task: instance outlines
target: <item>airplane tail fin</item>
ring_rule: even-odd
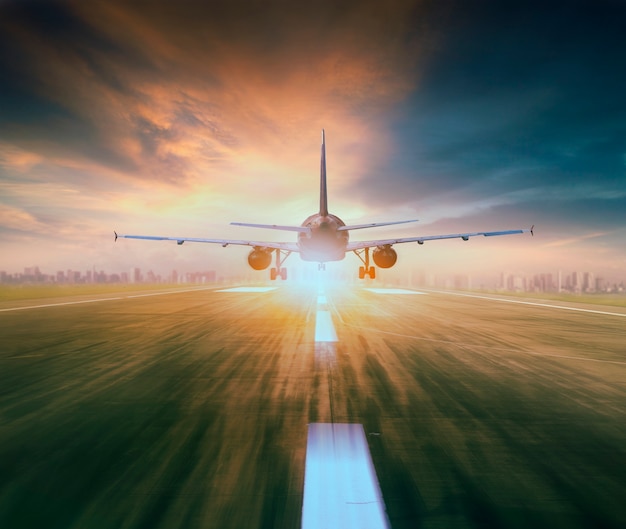
[[[327,192],[326,173],[325,139],[325,133],[323,128],[322,133],[321,158],[320,175],[320,209],[319,214],[322,216],[327,216],[328,214]]]

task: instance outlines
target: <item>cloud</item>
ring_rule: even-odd
[[[469,7],[462,2],[368,1],[296,3],[280,0],[151,2],[117,1],[12,3],[0,6],[0,181],[7,216],[38,235],[42,222],[55,227],[72,249],[114,226],[139,233],[230,235],[230,220],[285,223],[299,222],[316,208],[320,129],[326,128],[331,210],[350,221],[421,218],[420,231],[527,227],[534,222],[547,244],[570,238],[569,233],[609,233],[624,223],[624,112],[621,94],[626,91],[622,53],[624,41],[615,4],[604,3],[583,16],[580,5],[551,4],[538,9],[534,2],[512,6],[486,0]],[[601,238],[588,238],[570,246],[597,243]]]
[[[88,157],[131,178],[182,186],[197,178],[198,162],[205,164],[204,171],[225,157],[234,157],[247,148],[262,149],[268,158],[285,150],[285,138],[301,139],[303,130],[335,129],[337,139],[367,135],[367,125],[380,120],[380,113],[407,95],[413,84],[402,69],[417,58],[408,58],[400,44],[406,14],[413,8],[411,3],[398,2],[383,9],[375,2],[351,3],[337,9],[332,3],[297,8],[285,2],[210,3],[182,2],[175,7],[167,2],[155,2],[148,11],[142,3],[126,2],[62,3],[50,2],[41,13],[17,9],[13,19],[5,21],[6,39],[18,44],[20,63],[3,58],[16,82],[7,82],[13,100],[23,109],[38,108],[39,119],[26,125],[21,112],[19,127],[12,129],[10,116],[4,119],[4,135],[18,143],[29,143],[33,150],[47,155],[58,146],[43,129],[56,129],[64,152]],[[25,94],[16,86],[28,78]]]
[[[41,235],[46,235],[50,233],[51,229],[46,223],[39,219],[34,215],[22,209],[12,206],[0,203],[0,230],[5,231],[15,231]]]
[[[223,236],[239,236],[226,223],[233,219],[291,223],[309,214],[316,205],[320,129],[326,128],[333,200],[340,207],[341,186],[358,177],[367,162],[362,158],[366,148],[381,158],[390,145],[378,137],[385,113],[405,97],[415,81],[407,73],[419,54],[405,54],[406,15],[414,6],[400,1],[384,7],[375,2],[331,3],[297,6],[283,2],[214,3],[210,4],[154,2],[149,10],[135,2],[49,2],[38,11],[19,4],[2,9],[0,67],[8,74],[1,80],[7,112],[0,112],[0,133],[5,161],[1,184],[6,201],[7,228],[19,228],[24,237],[41,237],[53,230],[57,241],[57,252],[64,248],[76,254],[78,246],[89,248],[103,230],[209,235],[207,223]]]
[[[394,150],[382,166],[374,166],[350,191],[362,200],[375,196],[381,207],[412,204],[418,212],[436,202],[445,203],[450,196],[463,195],[467,205],[478,204],[530,188],[561,188],[565,198],[568,187],[592,185],[610,195],[624,188],[626,177],[623,164],[625,107],[620,93],[626,91],[623,56],[620,52],[626,41],[617,21],[625,10],[616,3],[553,3],[538,10],[534,2],[514,5],[484,1],[471,8],[456,4],[454,9],[436,11],[440,16],[427,18],[432,32],[439,36],[436,47],[426,54],[420,65],[420,84],[402,105],[403,112],[391,123]]]
[[[0,142],[0,167],[4,171],[10,172],[25,173],[30,171],[44,160],[42,156],[36,153],[30,152],[14,145],[8,143]]]
[[[610,232],[598,232],[594,233],[586,234],[565,239],[561,239],[543,244],[542,247],[546,248],[566,246],[569,245],[580,245],[581,242],[591,239],[599,238],[604,237],[610,234]]]

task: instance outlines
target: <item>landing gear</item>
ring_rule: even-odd
[[[275,250],[276,258],[276,266],[271,268],[270,273],[270,279],[273,281],[279,277],[283,280],[287,280],[287,269],[281,266],[290,254],[290,251],[281,252],[280,248]]]
[[[366,267],[361,266],[360,268],[359,266],[359,279],[364,279],[367,274],[371,279],[375,279],[376,274],[375,273],[375,268],[373,267],[369,267],[369,269],[364,268]]]
[[[270,271],[270,279],[275,281],[277,277],[281,277],[282,281],[287,279],[287,269],[285,268],[279,268],[279,269],[272,267]]]
[[[355,255],[360,259],[364,266],[359,267],[359,279],[365,279],[366,275],[370,277],[370,279],[375,279],[376,275],[376,271],[374,267],[370,265],[369,252],[369,248],[364,248],[362,251],[354,250]]]

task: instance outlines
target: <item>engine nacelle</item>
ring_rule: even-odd
[[[262,250],[262,249],[255,248],[249,253],[248,258],[248,262],[251,267],[256,270],[263,270],[267,268],[271,263],[272,258],[271,251]]]
[[[396,263],[397,259],[397,253],[391,246],[387,245],[386,246],[378,247],[374,250],[372,256],[375,263],[378,267],[383,268],[391,268]]]

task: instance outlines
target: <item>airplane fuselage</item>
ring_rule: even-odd
[[[331,214],[323,215],[318,213],[308,217],[302,224],[303,227],[309,228],[309,232],[299,232],[297,244],[298,244],[300,255],[302,260],[322,263],[332,261],[338,261],[344,259],[349,238],[349,232],[346,230],[340,231],[337,229],[346,225],[339,217]]]

